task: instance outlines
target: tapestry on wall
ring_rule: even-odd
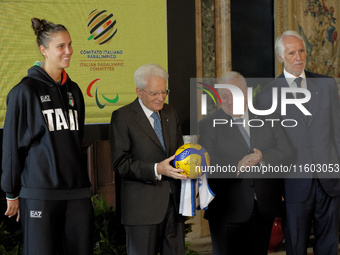
[[[294,30],[300,33],[303,37],[305,41],[307,50],[307,60],[306,69],[309,71],[338,78],[340,78],[340,46],[339,42],[340,20],[340,6],[338,0],[306,0],[302,1],[286,0],[278,0],[276,3],[276,37],[286,30]],[[277,63],[276,73],[278,74],[282,72],[282,67]]]

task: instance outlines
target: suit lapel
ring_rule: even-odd
[[[253,127],[255,128],[249,127],[250,133],[250,149],[253,150],[253,148],[256,148],[256,138],[258,135],[258,130],[261,128]],[[248,113],[249,111],[249,120],[253,119],[257,119],[257,116],[252,114],[249,110]]]
[[[168,112],[163,108],[160,112],[161,119],[162,125],[163,136],[166,149],[167,153],[167,155],[170,150],[171,152],[170,143],[170,124],[168,114]]]
[[[150,139],[154,141],[157,146],[164,152],[163,148],[148,118],[145,114],[139,102],[138,103],[138,98],[137,98],[132,105],[132,107],[135,112],[135,114],[136,124],[140,126],[141,130],[146,133],[147,137],[148,135]]]
[[[278,102],[278,107],[280,115],[285,119],[292,119],[296,120],[299,124],[306,126],[307,125],[302,112],[295,105],[291,104],[286,104],[286,115],[281,115],[282,110],[281,103],[281,90],[286,87],[289,88],[289,86],[286,80],[286,79],[282,73],[278,78],[277,86],[278,88],[278,98],[279,98]],[[287,93],[287,99],[293,99],[295,98],[293,94],[291,93]]]
[[[234,124],[236,125],[232,125],[231,129],[230,127],[232,133],[240,143],[243,146],[247,149],[249,149],[248,145],[243,136],[241,132],[238,127],[239,124]],[[228,124],[229,123],[234,120],[233,119],[233,118],[224,112],[223,109],[220,109],[221,112],[223,116],[221,116],[221,120],[222,119],[226,118],[228,120]],[[225,132],[224,130],[221,132]],[[220,136],[223,137],[223,136],[224,135]]]
[[[235,125],[234,127],[234,124],[232,129],[234,130],[234,131],[237,138],[243,146],[247,149],[249,149],[248,145],[246,141],[238,127]]]
[[[313,115],[309,116],[308,117],[308,126],[310,126],[313,120],[318,107],[320,95],[320,89],[317,81],[314,80],[318,78],[315,78],[311,77],[308,72],[306,72],[307,82],[307,87],[311,94],[311,98],[309,102],[308,103],[308,109],[311,114]]]

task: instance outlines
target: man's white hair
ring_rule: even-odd
[[[134,76],[134,80],[136,87],[141,89],[145,89],[146,86],[149,78],[153,76],[160,77],[166,80],[167,81],[169,75],[168,75],[167,71],[160,66],[160,65],[151,63],[153,64],[146,64],[138,68],[135,72]]]
[[[246,80],[243,75],[235,71],[231,71],[226,73],[225,73],[221,75],[220,81],[223,83],[228,82],[230,80],[236,79],[240,79],[242,83],[242,90],[246,90],[247,89],[247,85]]]
[[[275,42],[275,51],[276,55],[279,55],[284,61],[284,54],[285,48],[283,44],[284,37],[285,38],[291,36],[295,37],[302,41],[304,46],[305,51],[306,49],[306,45],[303,38],[300,34],[295,31],[291,30],[287,30],[278,37]],[[280,63],[283,64],[281,60],[279,58]]]

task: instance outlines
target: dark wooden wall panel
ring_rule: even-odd
[[[232,54],[232,69],[239,72],[247,78],[260,77],[274,77],[275,73],[274,62],[274,17],[273,8],[274,2],[271,0],[241,0],[231,0],[231,24]]]

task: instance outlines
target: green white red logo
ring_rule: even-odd
[[[116,22],[117,21],[112,19],[113,15],[112,13],[108,14],[109,13],[105,10],[100,11],[96,9],[94,9],[89,15],[88,19],[88,23],[87,25],[90,35],[87,40],[89,40],[93,39],[97,44],[101,45],[110,43],[117,32],[117,28],[115,28]]]

